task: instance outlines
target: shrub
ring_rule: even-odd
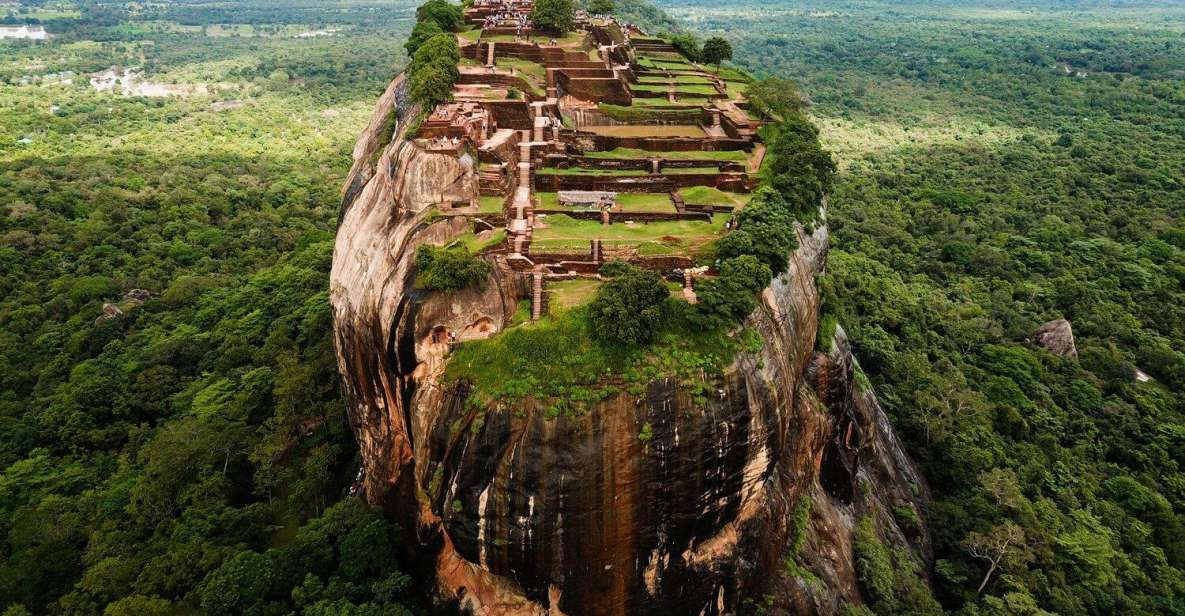
[[[696,306],[696,316],[705,327],[713,327],[738,321],[746,317],[755,309],[755,295],[766,286],[772,277],[772,273],[769,267],[751,255],[743,255],[726,261],[721,265],[720,275],[715,278],[706,279],[697,284],[696,291],[698,302]]]
[[[271,588],[276,578],[275,563],[267,556],[250,551],[245,551],[237,554],[208,575],[199,589],[200,606],[208,613],[216,615],[242,613],[263,600]]]
[[[610,278],[616,277],[633,271],[637,268],[629,264],[628,262],[619,260],[611,260],[604,263],[600,268],[599,273],[604,276]]]
[[[790,251],[796,247],[795,218],[788,204],[778,194],[766,189],[760,189],[754,196],[747,207],[741,210],[737,218],[737,228],[718,242],[717,253],[722,260],[750,254],[767,265],[773,274],[780,274],[786,270]]]
[[[413,55],[408,69],[413,75],[431,66],[446,67],[455,70],[460,61],[460,51],[455,37],[451,34],[442,32],[427,39],[417,50]]]
[[[446,249],[426,245],[418,248],[416,255],[416,265],[418,272],[418,282],[425,288],[438,291],[453,292],[482,283],[487,279],[492,269],[488,262],[471,254],[464,248]]]
[[[817,128],[800,113],[794,113],[783,121],[762,129],[767,146],[766,161],[762,174],[763,183],[782,196],[795,209],[803,212],[817,208],[826,194],[833,188],[836,165],[828,152],[819,144]]]
[[[664,305],[669,297],[669,291],[661,278],[653,272],[627,265],[627,270],[613,277],[599,288],[596,296],[590,306],[590,316],[594,331],[600,337],[630,344],[642,344],[652,341],[662,322]]]
[[[747,84],[745,91],[745,96],[753,108],[767,115],[778,118],[789,118],[794,114],[800,112],[805,103],[795,83],[791,80],[782,78],[772,77]]]
[[[455,81],[454,75],[446,69],[435,66],[430,66],[416,74],[412,82],[410,91],[413,98],[428,105],[433,106],[450,99]]]
[[[682,55],[689,60],[693,62],[699,62],[701,55],[701,48],[698,40],[693,34],[679,34],[671,37],[670,40],[671,45]]]

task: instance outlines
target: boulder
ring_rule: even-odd
[[[1065,319],[1057,319],[1044,324],[1034,334],[1033,341],[1038,345],[1056,355],[1064,357],[1077,357],[1075,342],[1070,322]]]
[[[151,298],[152,294],[150,291],[142,289],[131,289],[124,294],[122,298],[124,302],[132,302],[138,305],[147,301]]]
[[[110,303],[105,303],[103,306],[103,314],[96,318],[95,322],[96,326],[104,321],[115,319],[122,316],[123,312],[117,305]]]

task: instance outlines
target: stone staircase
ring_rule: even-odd
[[[532,275],[532,320],[539,320],[545,312],[545,294],[543,288],[544,272],[541,268],[535,270]]]
[[[507,176],[503,171],[504,165],[497,163],[482,163],[479,168],[479,193],[484,196],[504,195],[510,187]]]

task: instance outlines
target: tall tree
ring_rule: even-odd
[[[563,35],[575,28],[575,8],[573,0],[537,0],[531,12],[531,18],[537,28],[547,32]]]
[[[592,13],[597,14],[610,14],[614,12],[615,6],[613,0],[592,0],[589,4],[588,10]]]
[[[733,56],[733,50],[731,44],[725,39],[718,37],[713,37],[708,39],[704,44],[701,54],[702,61],[716,66],[716,72],[719,73],[721,63],[727,60],[731,60]]]

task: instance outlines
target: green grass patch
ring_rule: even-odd
[[[718,90],[714,86],[703,84],[682,84],[677,86],[675,92],[677,97],[682,96],[696,94],[709,95],[707,96],[718,94]],[[664,84],[650,84],[640,83],[631,85],[631,89],[636,92],[646,92],[667,94],[669,87]]]
[[[486,214],[503,213],[506,197],[501,195],[481,195],[478,201],[478,212]]]
[[[666,98],[654,99],[646,99],[634,98],[635,105],[623,106],[608,104],[598,104],[598,110],[607,116],[621,122],[638,123],[650,121],[673,121],[688,124],[698,123],[702,116],[702,110],[698,107],[687,109],[687,102],[670,102]],[[674,109],[661,109],[665,107],[677,107]],[[641,101],[650,101],[645,103]]]
[[[592,300],[601,284],[601,280],[589,279],[577,279],[548,283],[546,289],[549,294],[549,311],[554,314],[587,304]]]
[[[554,192],[535,192],[535,195],[538,209],[556,209],[561,207],[558,201],[558,194]]]
[[[640,170],[622,169],[605,170],[576,167],[562,168],[546,167],[538,170],[537,174],[554,175],[582,175],[627,177],[648,175],[647,171]]]
[[[701,138],[706,137],[704,130],[699,125],[658,125],[636,126],[623,125],[625,126],[592,126],[584,127],[583,130],[605,136],[630,137],[678,137]]]
[[[675,212],[674,205],[668,193],[617,193],[616,204],[625,212]]]
[[[663,85],[673,83],[677,85],[689,84],[702,85],[710,85],[714,82],[710,77],[695,75],[675,75],[671,77],[657,74],[644,74],[638,77],[639,83],[649,85]]]
[[[720,172],[717,167],[692,167],[688,168],[667,168],[662,171],[663,174],[668,175],[683,175],[706,174],[719,174]]]
[[[500,58],[496,60],[496,66],[504,70],[514,68],[517,72],[538,80],[546,80],[546,69],[542,64],[527,60],[511,58]]]
[[[750,154],[744,150],[722,151],[649,151],[631,148],[617,148],[613,150],[586,152],[583,156],[593,158],[616,159],[625,160],[659,158],[667,160],[708,160],[726,162],[747,162]]]
[[[571,175],[617,177],[632,177],[649,175],[649,171],[634,169],[598,169],[579,167],[557,168],[551,166],[539,169],[538,174],[549,175]],[[663,174],[674,175],[703,174],[720,174],[719,169],[715,167],[693,167],[691,168],[671,168],[663,170]]]
[[[689,220],[642,223],[616,223],[606,226],[597,221],[578,220],[564,215],[548,215],[535,226],[531,249],[544,252],[588,251],[590,239],[599,239],[611,246],[635,246],[642,254],[651,255],[675,254],[694,255],[723,234],[728,215],[716,214],[710,222]]]
[[[483,238],[479,238],[476,233],[470,232],[457,238],[448,244],[449,248],[464,246],[470,254],[476,255],[483,250],[499,245],[505,241],[507,233],[504,228],[496,230],[490,235]]]
[[[701,186],[682,189],[680,193],[686,203],[696,205],[714,205],[742,207],[748,203],[751,198],[751,194],[726,192],[712,187]]]
[[[616,203],[626,212],[674,212],[674,207],[668,193],[617,193]],[[552,209],[589,210],[594,208],[561,205],[558,201],[558,194],[553,192],[537,192],[538,208],[543,209]],[[587,249],[587,241],[581,247]]]
[[[691,325],[686,318],[687,304],[673,299],[667,305],[669,317],[664,319],[665,327],[654,343],[644,346],[632,346],[602,341],[594,335],[586,307],[581,306],[557,311],[539,321],[508,329],[488,339],[461,343],[451,355],[443,379],[447,384],[465,379],[472,386],[468,404],[504,408],[530,399],[542,404],[550,418],[581,415],[593,405],[619,392],[623,386],[634,395],[643,395],[645,383],[672,377],[699,405],[707,402],[717,376],[728,366],[739,351],[752,348],[749,331],[731,337],[725,330],[707,331]],[[591,290],[573,285],[564,291],[580,299]]]

